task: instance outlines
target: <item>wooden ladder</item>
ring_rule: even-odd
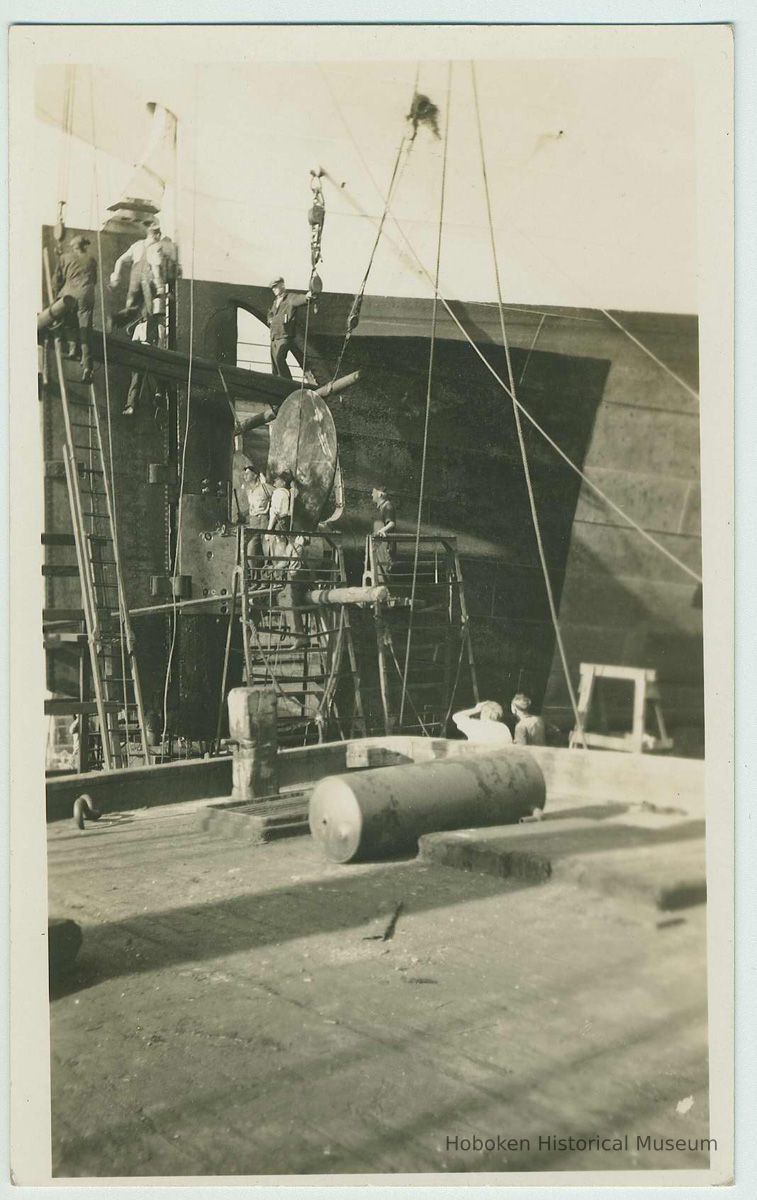
[[[63,454],[76,554],[76,571],[79,576],[97,719],[99,723],[103,765],[106,770],[150,762],[143,701],[136,655],[136,643],[126,603],[113,504],[112,485],[105,452],[95,384],[70,385],[65,378],[60,339],[56,337],[53,344],[65,427]],[[45,264],[50,304],[53,298],[47,257]]]

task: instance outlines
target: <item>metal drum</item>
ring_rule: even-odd
[[[311,833],[331,861],[346,862],[376,858],[416,848],[419,836],[430,832],[513,823],[545,805],[546,793],[544,777],[538,764],[529,751],[510,748],[462,758],[374,769],[325,778],[317,784],[310,799],[309,818]]]

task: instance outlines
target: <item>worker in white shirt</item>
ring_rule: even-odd
[[[504,747],[512,744],[512,736],[508,727],[504,722],[504,713],[502,708],[496,701],[486,700],[480,702],[472,707],[453,714],[452,719],[457,728],[472,742],[481,743]]]
[[[128,266],[130,270],[129,283],[125,308],[113,316],[113,326],[123,327],[139,316],[152,315],[158,291],[165,284],[175,279],[178,273],[178,251],[171,239],[163,236],[159,222],[155,221],[148,228],[146,238],[133,242],[116,262],[110,278],[110,285],[114,288],[118,286],[124,269]]]
[[[246,503],[245,521],[252,531],[246,546],[246,555],[251,579],[262,576],[266,556],[263,543],[264,531],[268,529],[272,490],[263,473],[257,471],[249,462],[243,469],[242,495]]]

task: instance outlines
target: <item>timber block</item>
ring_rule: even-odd
[[[630,896],[653,902],[658,909],[671,910],[703,902],[706,898],[704,843],[704,821],[686,820],[652,827],[609,814],[603,819],[566,813],[532,823],[427,834],[418,839],[420,860],[527,884],[542,883],[550,879],[569,880],[604,894]]]
[[[204,832],[257,845],[284,838],[309,834],[308,813],[310,790],[263,798],[253,801],[230,801],[214,803],[201,810],[199,817],[200,828]]]

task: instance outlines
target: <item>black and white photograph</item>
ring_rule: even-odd
[[[447,1183],[724,1183],[732,1173],[732,709],[732,388],[730,283],[732,34],[728,26],[24,26],[11,29],[11,483],[13,636],[14,848],[18,848],[12,897],[16,940],[34,942],[34,964],[14,982],[17,1109],[27,1090],[42,1115],[32,1134],[14,1117],[20,1183],[377,1180]]]

